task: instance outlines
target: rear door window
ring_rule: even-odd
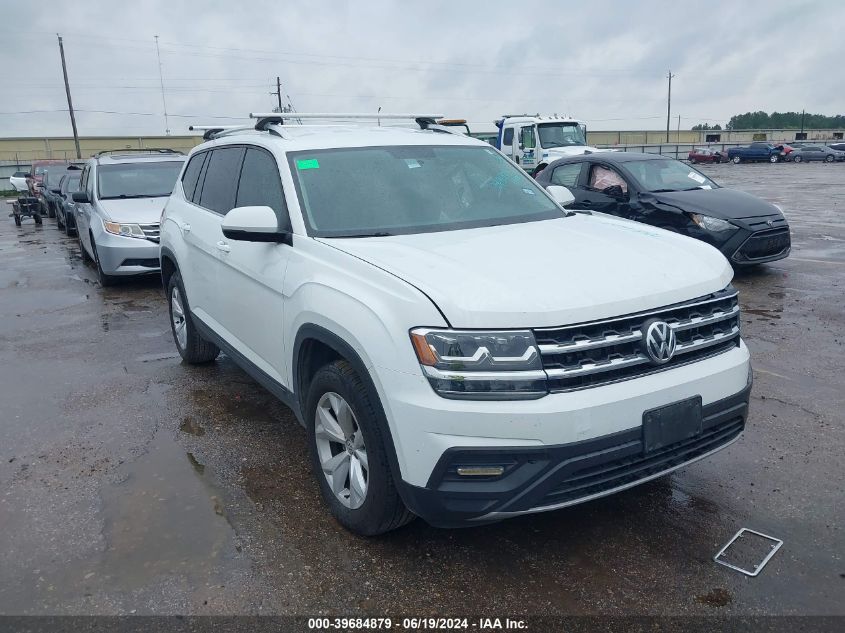
[[[212,150],[209,158],[200,199],[200,206],[220,214],[225,215],[235,206],[237,190],[237,184],[244,151],[244,147],[225,147]]]
[[[554,169],[551,179],[551,184],[565,186],[569,188],[573,188],[577,186],[582,169],[583,163],[575,163],[562,165]]]

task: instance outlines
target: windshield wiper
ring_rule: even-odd
[[[339,236],[337,237],[352,238],[358,238],[379,237],[383,237],[394,236],[394,233],[384,232],[373,232],[375,233],[363,234],[356,234],[344,236]]]
[[[163,197],[170,194],[122,194],[114,196],[104,196],[99,199],[133,199],[144,198]]]
[[[676,192],[678,190],[669,188],[666,188],[662,189],[652,190],[649,192],[654,193]]]

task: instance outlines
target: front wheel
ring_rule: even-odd
[[[220,350],[216,345],[202,338],[195,326],[188,305],[181,276],[178,272],[174,272],[169,279],[167,287],[169,312],[173,337],[179,353],[185,362],[192,364],[208,363],[216,359]]]
[[[773,155],[769,157],[769,162],[773,164],[778,163],[780,158],[778,155]]]
[[[827,155],[824,161],[829,163],[834,161],[835,160],[834,156],[830,155]]]
[[[318,480],[322,496],[336,520],[352,532],[365,536],[374,536],[400,527],[414,518],[404,505],[398,493],[391,473],[384,441],[378,421],[378,414],[369,391],[358,374],[346,360],[338,360],[318,370],[310,384],[305,409],[313,471]]]
[[[802,158],[800,155],[794,157],[793,162],[797,163],[801,163],[803,159]]]
[[[42,225],[43,223],[42,216],[38,213],[33,214],[33,216],[36,225]]]
[[[21,227],[22,223],[21,222],[21,216],[18,214],[13,214],[14,220],[16,227]]]
[[[734,156],[736,157],[733,157],[732,162],[735,164],[740,164],[741,160],[742,159],[738,156]]]
[[[95,241],[92,234],[90,237],[94,258],[94,263],[97,273],[98,281],[102,287],[113,286],[117,281],[117,277],[104,273],[98,254]]]

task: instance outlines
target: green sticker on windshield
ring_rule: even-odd
[[[304,160],[297,160],[297,166],[299,170],[315,169],[319,167],[319,163],[317,159],[308,159]]]

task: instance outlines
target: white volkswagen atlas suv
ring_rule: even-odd
[[[437,526],[466,526],[573,505],[629,488],[708,456],[737,440],[745,426],[751,382],[749,353],[740,336],[739,305],[729,262],[712,246],[677,234],[605,215],[567,212],[561,205],[572,197],[563,187],[544,191],[524,172],[484,141],[427,128],[431,118],[416,117],[421,129],[351,125],[322,126],[292,125],[274,116],[249,127],[205,132],[208,140],[192,151],[161,217],[161,264],[176,346],[186,363],[208,363],[222,351],[293,410],[308,434],[312,466],[327,507],[340,523],[358,534],[373,535],[399,527],[416,515]]]

